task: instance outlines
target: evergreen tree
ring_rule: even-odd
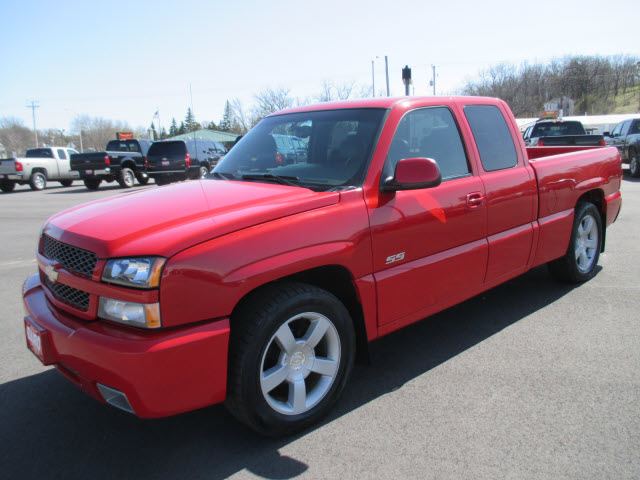
[[[224,132],[230,132],[233,127],[233,115],[229,101],[227,99],[225,106],[223,116],[218,126],[218,130]]]
[[[178,135],[178,129],[177,124],[175,118],[172,118],[172,121],[169,130],[169,136],[172,137]]]
[[[149,128],[151,130],[152,140],[156,140],[158,139],[158,135],[153,122],[151,122],[151,124]]]
[[[198,125],[192,112],[190,107],[189,106],[185,119],[184,124],[186,132],[191,132],[196,130]]]
[[[163,127],[162,126],[160,133],[160,139],[163,140],[169,137],[168,136],[166,129]]]
[[[180,127],[178,129],[178,135],[183,135],[181,134],[187,133],[187,131],[184,122],[181,122]]]
[[[214,122],[212,121],[208,123],[206,128],[210,130],[218,130],[218,128]]]

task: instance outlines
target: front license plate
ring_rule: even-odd
[[[27,345],[29,349],[37,356],[44,365],[48,365],[53,363],[50,357],[50,349],[48,332],[31,321],[29,317],[25,317],[25,330]]]
[[[87,170],[86,169],[85,174],[89,175],[93,174],[93,170]]]

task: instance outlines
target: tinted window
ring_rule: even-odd
[[[139,143],[135,140],[113,140],[108,142],[106,149],[107,151],[122,152],[140,152]]]
[[[619,135],[622,128],[622,126],[624,122],[619,122],[621,123],[617,124],[612,133],[612,136]]]
[[[495,106],[485,105],[470,105],[463,108],[472,131],[484,170],[489,172],[513,167],[517,165],[517,154],[511,133],[499,108]]]
[[[29,158],[53,158],[53,154],[51,149],[49,148],[36,148],[34,149],[28,149],[26,152],[26,157]]]
[[[585,135],[586,133],[582,124],[576,121],[570,121],[564,122],[558,121],[560,122],[544,122],[536,124],[531,135],[533,137],[553,136],[576,135]]]
[[[392,176],[398,161],[404,158],[410,158],[421,157],[434,159],[437,163],[443,179],[452,178],[466,175],[470,173],[466,156],[457,126],[450,110],[445,107],[434,107],[415,110],[408,113],[403,117],[398,126],[388,153],[383,178]]]
[[[374,142],[386,110],[382,109],[342,109],[334,110],[314,111],[280,115],[265,118],[236,144],[219,163],[215,171],[230,178],[241,179],[245,175],[268,174],[297,178],[301,185],[318,190],[327,190],[338,187],[358,186],[362,184],[369,163]],[[309,145],[305,155],[297,155],[293,149],[290,140],[294,136],[302,139]],[[283,140],[288,139],[288,150],[277,146],[277,138]]]
[[[633,125],[629,133],[632,134],[636,134],[640,133],[640,120],[636,120]]]
[[[66,160],[67,158],[65,151],[62,149],[57,149],[58,158]]]
[[[169,142],[157,142],[152,144],[149,149],[148,154],[149,156],[174,155],[184,155],[187,153],[186,150],[185,143],[181,141],[173,141]]]
[[[621,136],[626,136],[628,133],[631,122],[631,120],[628,120],[624,122],[621,130]]]

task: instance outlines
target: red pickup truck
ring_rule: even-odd
[[[146,418],[167,416],[225,401],[230,411],[243,423],[268,434],[288,432],[307,426],[325,414],[343,391],[355,359],[367,354],[368,342],[449,307],[545,263],[555,277],[572,283],[591,279],[605,242],[606,227],[615,221],[621,208],[621,160],[615,147],[525,147],[509,108],[502,100],[476,97],[454,98],[386,98],[305,106],[269,116],[248,133],[205,179],[131,193],[73,208],[51,217],[42,228],[37,256],[40,271],[24,283],[25,323],[28,348],[46,365],[54,365],[62,374],[97,399]],[[283,165],[278,159],[273,135],[293,135],[301,140],[302,160]]]

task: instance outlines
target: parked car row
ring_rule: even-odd
[[[133,187],[136,180],[141,185],[146,185],[152,177],[159,186],[177,181],[204,177],[216,166],[218,162],[228,151],[220,142],[204,139],[190,139],[159,141],[155,142],[144,139],[109,140],[104,151],[79,153],[75,150],[64,147],[46,147],[27,150],[26,158],[11,158],[0,160],[0,188],[4,193],[12,192],[16,185],[29,184],[33,190],[41,190],[45,188],[48,180],[57,180],[64,186],[70,186],[75,178],[81,180],[89,190],[97,190],[103,182],[116,182],[123,188]]]

